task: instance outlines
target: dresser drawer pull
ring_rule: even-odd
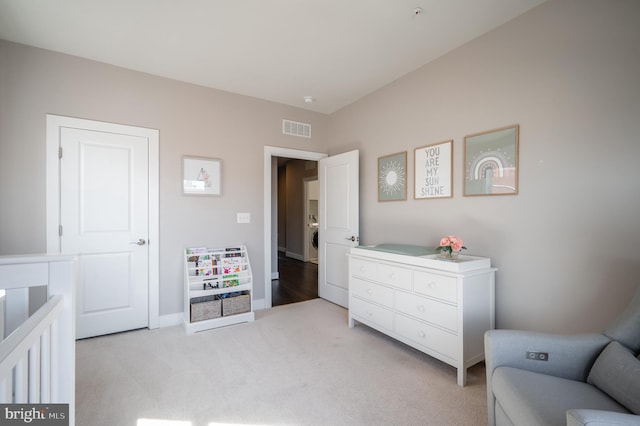
[[[373,293],[373,292],[369,287],[366,291],[366,292],[368,295],[372,295]]]
[[[426,333],[424,331],[420,330],[418,334],[420,336],[418,337],[424,338],[426,337]]]
[[[366,272],[367,268],[365,266],[361,266],[360,269],[361,272]]]
[[[396,275],[395,273],[391,273],[390,275],[389,273],[389,277],[391,280],[395,280],[396,279]]]
[[[366,313],[366,315],[370,317],[374,315],[373,314],[372,312],[367,310]]]
[[[435,281],[430,281],[432,282],[429,282],[427,286],[431,289],[436,288],[437,285]]]
[[[425,306],[423,305],[419,305],[421,306],[418,306],[417,310],[422,313],[426,312],[425,311]]]

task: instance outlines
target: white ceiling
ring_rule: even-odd
[[[536,6],[546,0],[0,0],[0,38],[95,60],[156,75],[330,114],[343,107]],[[304,103],[303,96],[312,96],[317,100],[310,104]],[[425,13],[414,15],[415,7],[422,7]]]

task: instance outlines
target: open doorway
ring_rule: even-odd
[[[330,156],[322,153],[264,146],[264,240],[264,302],[257,304],[263,308],[272,308],[271,287],[272,279],[277,279],[277,234],[277,203],[272,203],[272,199],[277,199],[277,157],[293,158],[318,161],[319,201],[319,230],[318,287],[319,297],[344,307],[348,307],[348,265],[346,256],[351,248],[357,246],[359,239],[359,150],[354,150]]]
[[[264,146],[264,179],[263,183],[264,203],[264,295],[263,303],[258,304],[267,309],[272,307],[272,281],[279,278],[278,267],[278,249],[277,232],[278,228],[277,215],[277,185],[278,157],[304,160],[319,161],[329,156],[323,153],[268,146]],[[319,261],[318,269],[322,268],[322,260],[320,256]]]
[[[277,216],[277,272],[271,282],[271,290],[272,306],[282,305],[310,300],[318,297],[318,267],[317,242],[318,216],[317,161],[282,157],[277,157],[276,192],[271,202],[277,206],[274,212]],[[314,248],[314,232],[317,243]]]

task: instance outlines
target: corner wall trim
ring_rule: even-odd
[[[161,315],[158,322],[160,328],[170,327],[172,326],[181,325],[183,322],[184,314],[181,312],[177,313],[169,314],[165,315]]]

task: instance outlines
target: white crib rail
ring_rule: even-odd
[[[58,295],[53,297],[23,324],[11,334],[7,338],[0,346],[0,403],[47,403],[58,398],[58,389],[52,385],[57,379],[51,380],[51,376],[56,374],[59,368],[56,355],[59,351],[57,334],[58,318],[64,306],[63,296]]]
[[[58,255],[33,255],[31,256],[12,256],[0,257],[0,289],[7,289],[4,313],[6,322],[19,324],[0,344],[0,403],[56,403],[69,404],[69,425],[75,425],[75,299],[75,257]],[[47,286],[48,301],[33,314],[20,322],[25,305],[25,297],[30,287]],[[11,306],[13,294],[17,303]]]

